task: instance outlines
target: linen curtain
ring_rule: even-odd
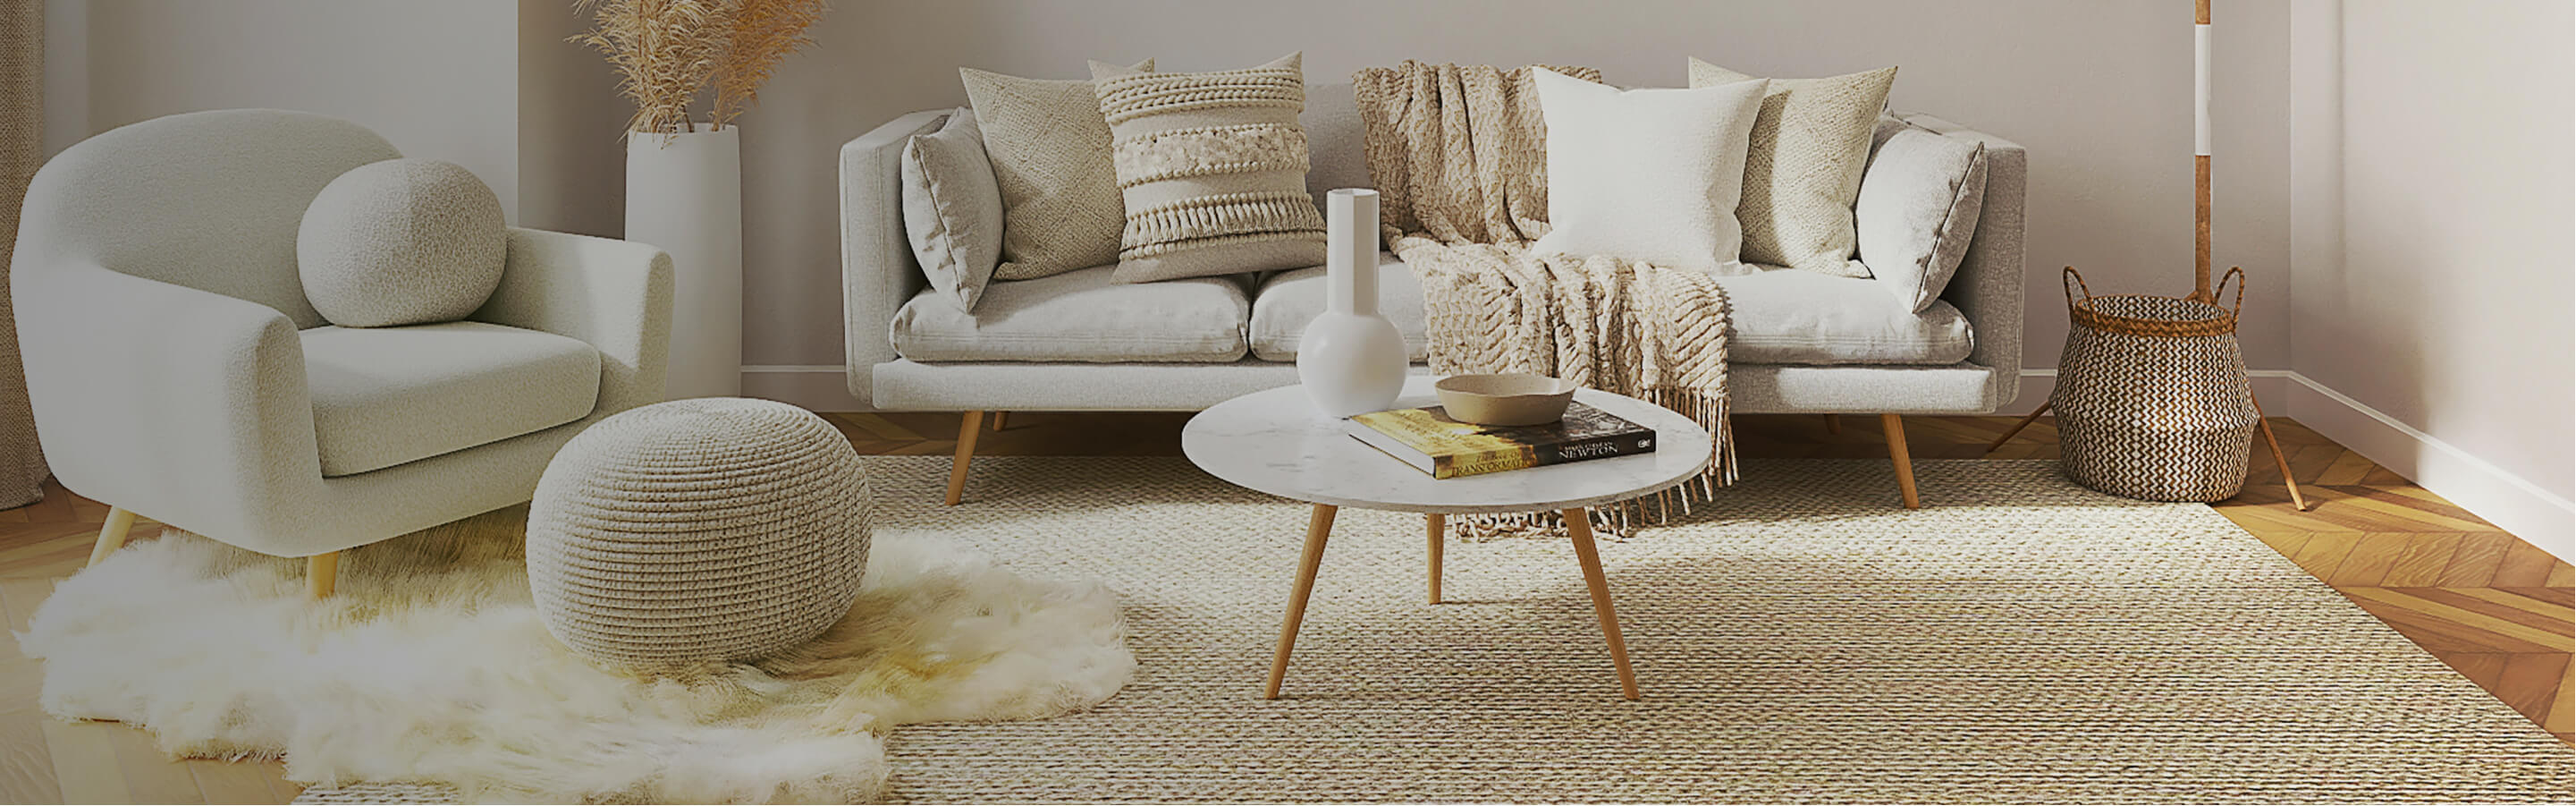
[[[22,201],[29,180],[42,162],[43,0],[0,0],[0,508],[18,507],[42,497],[41,484],[48,474],[31,415],[8,280],[10,254],[14,249]]]

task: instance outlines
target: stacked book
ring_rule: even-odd
[[[1649,453],[1655,449],[1655,431],[1580,402],[1574,402],[1559,422],[1533,426],[1487,426],[1453,420],[1438,406],[1383,411],[1359,415],[1346,420],[1346,428],[1356,439],[1437,478],[1444,479],[1603,458]]]

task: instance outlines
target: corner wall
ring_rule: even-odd
[[[2293,283],[2291,416],[2563,559],[2576,552],[2576,284],[2576,250],[2568,231],[2576,210],[2576,80],[2576,12],[2562,0],[2500,0],[2438,4],[2391,0],[2300,0],[2294,7],[2291,197]]]

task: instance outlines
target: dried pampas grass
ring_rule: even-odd
[[[705,89],[715,90],[709,127],[719,130],[755,104],[758,91],[788,56],[814,42],[805,32],[825,14],[825,0],[577,0],[575,9],[593,14],[594,29],[571,40],[602,52],[620,74],[619,91],[637,105],[628,129],[637,132],[678,133],[698,130],[690,108]]]

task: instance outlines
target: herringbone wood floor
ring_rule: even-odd
[[[2571,681],[2571,603],[2576,603],[2575,569],[2290,420],[2272,420],[2315,510],[2293,512],[2268,454],[2258,447],[2246,493],[2214,508],[2564,741],[2576,730],[2576,681]],[[8,637],[0,648],[0,802],[284,803],[299,791],[276,763],[165,759],[143,732],[114,723],[64,723],[46,717],[36,703],[41,671]],[[0,512],[0,604],[14,633],[60,579],[82,566],[108,507],[55,489],[44,502]],[[1179,455],[1180,414],[1012,414],[1004,431],[983,434],[977,452],[983,455]],[[1844,417],[1838,430],[1814,416],[1749,416],[1736,421],[1746,456],[1884,458],[1885,446],[1873,417]],[[958,420],[954,414],[827,415],[864,454],[946,454],[951,453]],[[2006,417],[1908,417],[1909,444],[1917,458],[1974,458],[2013,421]],[[2055,433],[2044,419],[1994,458],[2053,458]],[[136,540],[158,532],[151,523],[137,523]]]

